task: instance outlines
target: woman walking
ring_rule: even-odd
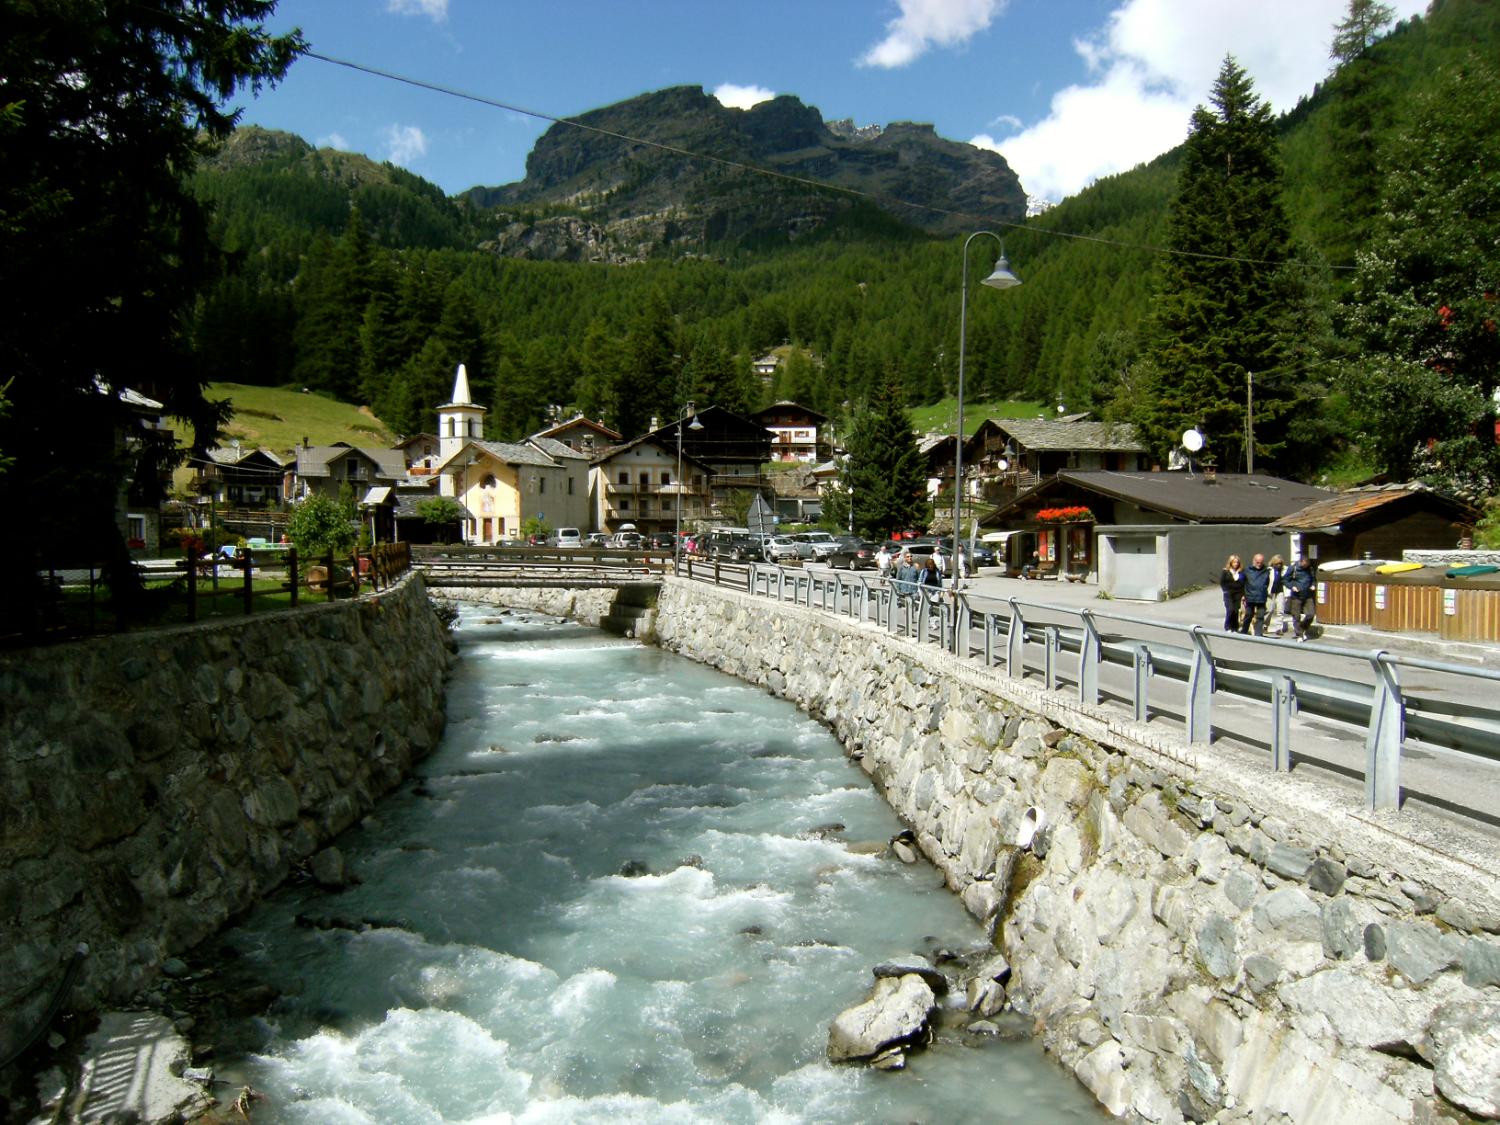
[[[1245,586],[1245,575],[1239,556],[1230,554],[1221,573],[1220,584],[1224,602],[1225,614],[1223,629],[1228,632],[1238,632],[1240,627],[1241,611]]]

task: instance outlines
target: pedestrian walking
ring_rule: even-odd
[[[1240,558],[1236,555],[1230,555],[1221,573],[1220,584],[1224,602],[1225,615],[1223,629],[1229,632],[1239,631],[1241,607],[1244,595],[1244,573]]]
[[[1264,636],[1266,611],[1272,582],[1272,575],[1263,554],[1255,553],[1250,566],[1244,573],[1244,607],[1240,628],[1240,633],[1249,634],[1253,631],[1256,637]]]
[[[881,543],[875,558],[878,578],[883,583],[888,579],[892,565],[892,555],[887,543]]]
[[[917,572],[909,549],[903,548],[894,568],[894,588],[897,594],[903,597],[908,596],[916,590]]]
[[[1296,642],[1306,642],[1315,617],[1316,595],[1316,578],[1305,559],[1295,558],[1286,580],[1287,596],[1286,612],[1291,621]]]
[[[1283,557],[1276,553],[1270,560],[1268,566],[1273,575],[1267,613],[1267,635],[1280,636],[1286,632],[1286,579],[1289,569]]]

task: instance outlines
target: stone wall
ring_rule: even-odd
[[[1458,1108],[1477,1117],[1500,1117],[1500,940],[1500,885],[1494,848],[1481,843],[1465,855],[1458,830],[1426,838],[1411,814],[1369,814],[1349,792],[1307,774],[1275,775],[1263,758],[1241,760],[1227,749],[1197,750],[1129,719],[1004,677],[851,621],[700,585],[669,581],[659,602],[658,643],[767,688],[827,722],[872,778],[971,913],[990,925],[1013,968],[1010,1003],[1034,1017],[1044,1043],[1114,1113],[1155,1121],[1423,1122]]]
[[[615,587],[576,589],[506,586],[445,588],[434,592],[433,597],[456,602],[485,604],[567,618],[624,635],[649,639],[654,625],[658,585],[654,581]]]
[[[165,959],[211,934],[362,815],[435,745],[441,730],[449,643],[415,575],[390,592],[347,602],[224,622],[136,633],[0,655],[0,1026],[0,1059],[8,1055],[46,1007],[77,942],[91,947],[68,1004],[83,1009],[128,999],[155,977]]]

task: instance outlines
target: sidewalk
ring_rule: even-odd
[[[1218,587],[1208,587],[1162,602],[1135,601],[1100,597],[1098,586],[1092,582],[1072,583],[1059,580],[1024,580],[988,574],[966,580],[964,588],[968,594],[1001,599],[1015,598],[1021,601],[1146,618],[1174,624],[1197,624],[1216,630],[1223,624],[1223,604]],[[1500,669],[1500,646],[1449,641],[1427,634],[1397,634],[1375,631],[1366,626],[1320,626],[1319,642],[1362,650],[1380,650],[1444,662]]]

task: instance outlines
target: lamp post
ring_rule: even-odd
[[[679,417],[677,428],[677,490],[675,510],[674,559],[674,577],[680,570],[682,508],[684,500],[682,461],[683,457],[683,431],[685,419],[691,419],[686,428],[696,431],[704,429],[701,422],[697,419],[694,401],[687,401],[685,414]]]
[[[957,427],[955,447],[955,484],[952,564],[954,569],[954,589],[958,589],[959,559],[963,495],[962,464],[964,385],[966,346],[967,271],[969,246],[981,234],[993,238],[1000,244],[1000,255],[991,274],[982,281],[983,285],[1002,290],[1020,285],[1021,281],[1010,269],[1004,250],[1003,241],[991,231],[983,230],[972,233],[964,242],[961,289],[961,310],[957,398]]]

